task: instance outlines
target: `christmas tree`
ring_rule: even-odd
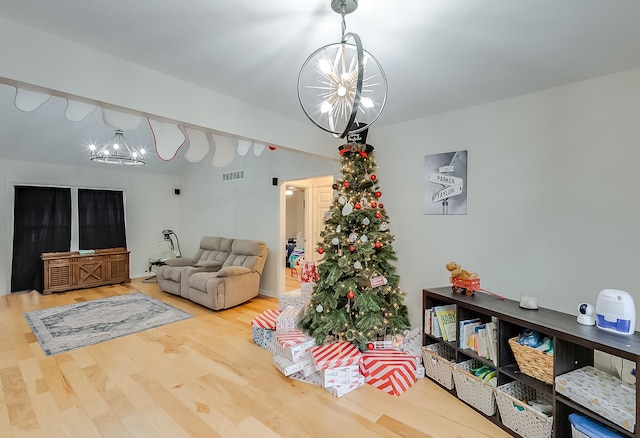
[[[397,258],[392,246],[394,238],[389,229],[389,219],[380,200],[381,196],[372,146],[366,144],[366,136],[356,135],[357,142],[349,143],[339,147],[342,167],[341,177],[333,186],[334,201],[331,208],[325,215],[325,230],[321,232],[322,242],[318,243],[317,252],[325,255],[318,267],[319,279],[314,288],[307,311],[300,323],[300,328],[306,331],[320,344],[333,340],[342,340],[354,343],[362,350],[373,348],[373,342],[381,336],[402,334],[409,326],[407,309],[403,302],[403,295],[398,286],[399,278],[393,263]]]

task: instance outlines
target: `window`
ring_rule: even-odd
[[[126,237],[124,199],[124,192],[120,190],[83,189],[37,186],[16,186],[14,200],[14,222],[11,285],[11,292],[34,289],[43,291],[43,277],[41,256],[42,252],[70,252],[72,244],[75,249],[98,249],[126,247]],[[77,205],[77,215],[74,213]]]
[[[78,215],[79,249],[100,249],[120,247],[126,247],[124,204],[122,191],[87,189],[78,189]]]
[[[23,186],[15,186],[13,249],[11,283],[11,292],[34,289],[42,291],[43,283],[42,264],[40,260],[41,252],[60,252],[69,251],[71,236],[71,190],[67,188]]]

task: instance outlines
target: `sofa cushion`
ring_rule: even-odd
[[[198,268],[213,268],[220,267],[222,266],[222,262],[214,260],[201,260],[191,266]]]
[[[180,267],[167,267],[167,268],[163,270],[163,275],[165,279],[171,280],[177,283],[180,283],[181,279],[181,275],[184,269]]]
[[[250,269],[243,266],[228,266],[220,269],[216,274],[217,277],[224,277],[228,276],[239,275],[247,273],[249,273],[252,271]]]

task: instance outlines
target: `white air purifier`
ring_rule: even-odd
[[[630,335],[634,333],[635,329],[635,305],[633,299],[628,292],[612,289],[605,289],[600,292],[597,299],[596,308],[596,324],[598,328],[620,334]]]

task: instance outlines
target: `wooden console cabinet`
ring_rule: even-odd
[[[501,301],[495,297],[478,292],[472,296],[452,292],[451,286],[423,290],[423,328],[424,326],[424,310],[437,306],[454,304],[456,309],[456,321],[478,318],[483,322],[495,320],[497,324],[497,364],[480,356],[473,350],[460,347],[459,342],[446,342],[455,352],[455,361],[460,362],[470,359],[474,359],[497,369],[497,384],[502,385],[515,380],[521,382],[530,387],[548,394],[553,402],[553,438],[571,437],[569,414],[578,413],[600,422],[624,436],[631,437],[640,437],[640,427],[636,424],[634,433],[626,430],[578,403],[564,396],[557,391],[554,384],[545,383],[521,372],[508,343],[509,339],[518,335],[523,328],[532,329],[550,337],[553,341],[555,352],[553,359],[553,373],[554,377],[582,367],[594,365],[594,349],[616,357],[615,364],[621,363],[619,359],[625,359],[631,362],[636,370],[640,368],[640,333],[628,336],[611,333],[591,326],[577,324],[576,316],[547,309],[529,310],[520,308],[517,301],[506,299]],[[423,333],[423,345],[445,342],[441,338]],[[502,424],[500,413],[486,417],[514,435],[519,436]],[[636,398],[635,419],[640,416],[640,402]],[[640,373],[635,373],[636,388],[640,382]],[[456,339],[459,339],[459,327],[456,323]]]
[[[129,271],[129,251],[125,248],[97,249],[94,254],[81,255],[78,251],[66,252],[42,253],[41,258],[44,264],[44,289],[43,294],[48,294],[83,288],[88,288],[117,283],[130,282]]]

